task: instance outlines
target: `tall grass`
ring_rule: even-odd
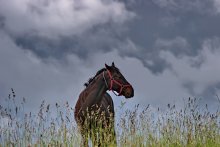
[[[198,104],[198,100],[194,98],[188,98],[186,103],[183,109],[176,108],[175,105],[168,104],[166,110],[155,110],[149,105],[143,109],[137,105],[131,110],[124,110],[124,112],[116,122],[115,126],[116,128],[117,146],[126,147],[137,147],[153,146],[157,147],[168,146],[174,147],[183,146],[187,146],[191,147],[198,146],[207,146],[214,147],[220,146],[220,114],[219,110],[211,113],[206,104],[202,109]],[[63,105],[55,104],[55,110],[50,108],[51,106],[43,101],[39,108],[38,113],[28,112],[25,111],[25,107],[26,99],[24,98],[17,102],[18,100],[13,89],[4,102],[1,102],[0,109],[0,146],[45,146],[80,146],[81,138],[76,125],[73,115],[73,109],[67,102]],[[106,140],[102,140],[104,145]]]
[[[127,110],[124,115],[125,116],[121,117],[121,121],[118,125],[122,128],[122,131],[118,134],[120,139],[119,143],[121,147],[122,146],[172,146],[176,147],[181,146],[203,146],[220,146],[220,129],[219,110],[211,114],[207,106],[202,110],[198,107],[196,98],[193,99],[189,98],[186,106],[182,109],[176,109],[175,105],[168,104],[166,111],[162,111],[158,108],[157,112],[152,112],[152,110],[148,107],[138,114],[138,105],[133,111]]]

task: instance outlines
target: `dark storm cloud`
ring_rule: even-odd
[[[192,1],[186,0],[152,0],[152,2],[159,6],[159,7],[164,8],[169,11],[175,11],[179,13],[193,12],[202,13],[213,13],[214,4],[214,0],[196,0]]]
[[[124,32],[120,29],[119,25],[118,28],[114,28],[116,24],[107,24],[103,26],[100,25],[84,33],[81,34],[81,35],[65,37],[66,36],[59,37],[59,39],[54,40],[52,39],[43,37],[26,35],[22,36],[19,36],[14,38],[17,45],[21,46],[25,49],[30,49],[34,52],[40,57],[44,58],[53,57],[60,59],[64,59],[62,58],[67,54],[73,53],[82,58],[86,58],[92,54],[96,52],[104,52],[102,53],[108,52],[117,47],[122,43],[120,42],[126,41],[119,34]]]
[[[58,34],[57,39],[52,39],[46,35],[39,35],[40,33],[31,32],[23,34],[18,34],[14,35],[14,39],[17,45],[21,46],[26,49],[30,49],[36,53],[40,57],[45,58],[50,57],[61,58],[67,54],[73,53],[82,58],[86,58],[91,54],[95,52],[108,52],[118,48],[120,56],[125,56],[134,57],[142,61],[142,63],[154,73],[160,73],[170,66],[162,59],[158,55],[161,50],[169,50],[177,56],[187,55],[190,56],[196,56],[201,48],[201,43],[206,39],[215,36],[220,36],[220,30],[216,28],[220,25],[220,19],[219,15],[215,14],[216,9],[215,9],[213,0],[192,1],[186,0],[173,1],[165,0],[159,0],[151,1],[139,0],[135,1],[131,0],[121,0],[120,3],[115,3],[109,2],[110,6],[120,6],[116,8],[120,11],[120,15],[114,15],[109,19],[114,21],[106,21],[104,18],[105,23],[93,23],[91,25],[86,25],[87,29],[76,25],[61,33],[59,30],[54,30],[56,32],[44,32],[51,34]],[[43,12],[38,15],[50,16],[47,10],[39,8],[39,4],[33,3],[27,6],[31,11],[40,9]],[[135,17],[130,17],[131,19],[125,23],[121,24],[115,23],[114,18],[120,20],[120,18],[128,18],[130,14],[135,14]],[[75,12],[84,10],[83,4],[71,3],[72,5],[77,6],[77,9],[71,7],[67,7],[70,11],[72,8]],[[136,50],[130,52],[129,46],[129,42],[136,46]],[[46,4],[42,2],[42,6],[50,8],[50,3]],[[77,29],[85,30],[79,34],[75,33]],[[59,29],[56,23],[50,27]],[[53,10],[56,16],[57,9],[53,8],[53,4],[51,10]],[[36,25],[34,31],[42,28]],[[101,4],[106,7],[106,3],[100,3]],[[99,18],[94,20],[102,22]],[[83,11],[82,14],[78,16],[82,18]],[[83,20],[79,19],[79,21],[85,22]],[[101,8],[99,12],[103,12]],[[124,49],[124,47],[128,47],[128,49]],[[62,27],[59,28],[62,32]],[[98,8],[100,6],[93,6]],[[41,29],[44,30],[45,26]],[[67,24],[70,21],[66,21]],[[67,36],[64,35],[66,32]],[[125,9],[123,6],[124,3]]]
[[[4,17],[0,15],[0,28],[1,30],[4,26],[5,17],[4,19]]]
[[[219,28],[220,24],[220,3],[216,0],[197,0],[193,1],[187,0],[120,0],[116,1],[110,0],[105,1],[99,0],[92,1],[88,0],[84,0],[80,2],[76,0],[68,1],[47,1],[41,0],[38,4],[38,1],[34,0],[29,3],[25,0],[15,1],[7,0],[9,1],[1,1],[0,10],[0,27],[9,37],[16,49],[33,53],[41,60],[61,62],[58,65],[63,62],[64,66],[68,64],[72,55],[79,60],[73,60],[72,63],[80,60],[78,65],[88,67],[101,62],[105,63],[107,56],[109,60],[118,60],[129,68],[128,73],[133,71],[131,68],[139,66],[138,70],[142,71],[140,77],[133,76],[133,81],[140,81],[136,85],[144,97],[146,95],[150,97],[149,99],[156,102],[164,97],[178,96],[199,95],[207,96],[215,92],[214,87],[218,87],[219,77],[218,79],[219,69],[217,63],[219,63],[219,40],[220,32]],[[59,66],[59,71],[63,71],[71,75],[68,70],[63,69]],[[144,102],[144,98],[140,98],[140,102]],[[44,62],[45,69],[49,66]],[[213,69],[208,67],[213,65]],[[130,62],[121,61],[122,59]],[[146,93],[146,89],[151,89],[147,92]],[[162,101],[166,102],[167,98]],[[105,58],[100,58],[104,55]]]
[[[220,36],[220,31],[216,30],[220,23],[220,19],[218,15],[213,15],[213,13],[199,13],[208,9],[212,9],[213,7],[211,1],[209,1],[210,5],[206,4],[206,1],[197,1],[201,6],[196,9],[192,8],[190,9],[188,8],[193,6],[191,1],[183,1],[158,1],[156,4],[156,1],[146,1],[141,3],[137,7],[136,13],[141,17],[133,24],[135,29],[132,30],[131,34],[134,34],[132,39],[140,45],[141,44],[144,46],[149,46],[152,50],[154,43],[157,38],[172,39],[176,38],[178,36],[185,38],[191,44],[193,48],[192,53],[198,48],[199,48],[201,44],[201,40],[205,38],[210,37],[217,35]],[[159,7],[161,3],[168,3],[163,7]],[[170,10],[170,7],[173,7],[172,4],[177,8],[173,10]],[[194,7],[197,7],[196,3]],[[205,6],[205,8],[202,7]],[[181,7],[181,9],[178,8]]]
[[[131,0],[123,0],[128,5],[126,5],[128,9],[135,12],[137,17],[131,22],[128,25],[129,30],[127,32],[126,37],[130,39],[134,44],[140,47],[138,52],[133,54],[133,56],[141,60],[146,67],[150,69],[154,73],[160,73],[164,71],[164,69],[169,68],[169,65],[162,59],[158,55],[161,50],[168,50],[177,56],[196,56],[200,53],[202,46],[202,42],[208,38],[212,38],[216,36],[220,36],[220,31],[217,26],[220,26],[220,18],[218,13],[216,13],[216,0],[202,0],[198,1],[182,0],[139,0],[135,1]]]

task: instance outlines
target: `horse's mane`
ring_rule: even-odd
[[[97,72],[95,76],[90,78],[89,79],[85,84],[84,82],[84,86],[88,87],[90,83],[92,83],[97,76],[104,71],[106,71],[106,68],[103,68],[98,71]]]

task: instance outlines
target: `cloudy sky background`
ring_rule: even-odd
[[[113,60],[129,82],[133,85],[135,92],[134,98],[127,101],[122,97],[117,97],[111,94],[116,105],[120,105],[120,101],[126,101],[129,106],[139,102],[143,108],[149,104],[153,106],[165,106],[169,103],[175,103],[181,105],[184,98],[193,97],[202,98],[202,104],[208,103],[213,107],[219,104],[216,95],[220,95],[220,0],[104,0],[4,0],[0,0],[0,101],[3,101],[9,94],[11,88],[14,88],[17,96],[26,98],[30,109],[38,108],[42,100],[52,104],[58,102],[60,103],[68,101],[74,106],[79,94],[83,88],[83,84],[100,69],[107,63],[110,64]]]

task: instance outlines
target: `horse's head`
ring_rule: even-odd
[[[108,83],[106,83],[108,86],[109,90],[112,90],[117,92],[119,96],[120,95],[126,96],[124,97],[126,98],[130,98],[134,96],[134,91],[132,86],[124,77],[119,70],[114,64],[114,61],[111,66],[110,66],[106,64],[105,65],[105,66],[107,70],[108,79]]]

